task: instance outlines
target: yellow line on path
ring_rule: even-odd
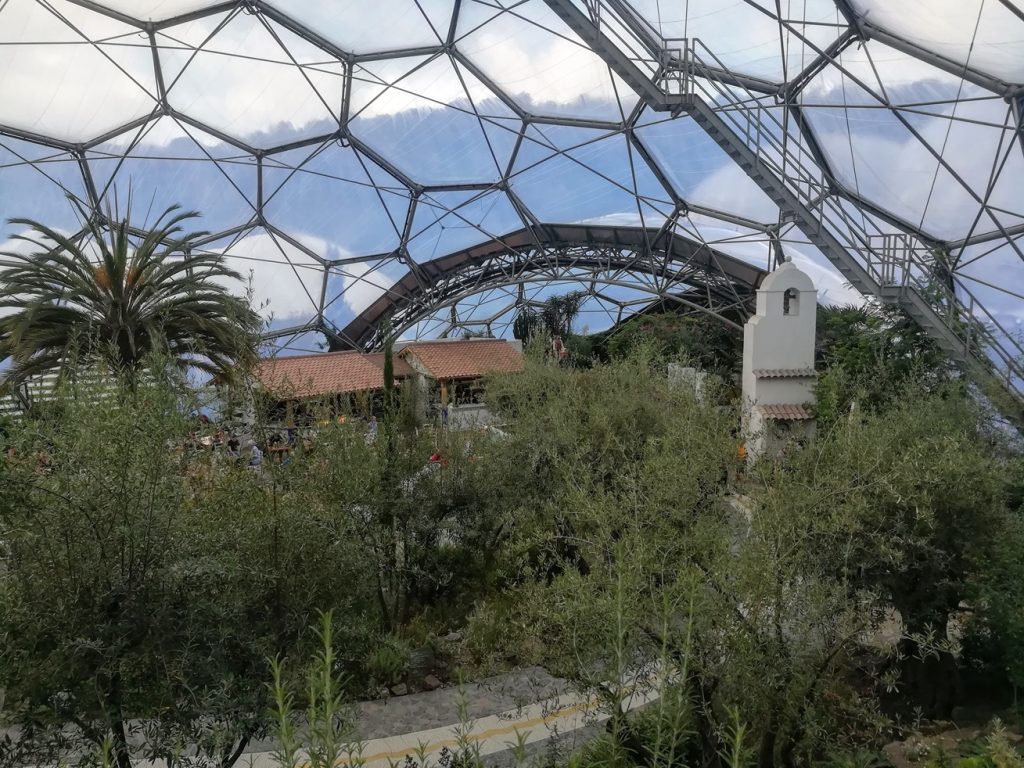
[[[539,725],[547,725],[556,720],[574,715],[589,708],[595,703],[596,699],[590,699],[585,702],[561,708],[545,715],[475,733],[471,732],[463,738],[445,738],[425,745],[374,753],[370,755],[341,758],[334,764],[339,766],[399,759],[411,754],[429,754],[470,741],[482,742],[499,736],[506,735]],[[308,762],[299,766],[299,768],[309,768]]]

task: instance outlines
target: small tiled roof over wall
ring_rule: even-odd
[[[517,372],[523,370],[523,360],[521,351],[509,341],[501,339],[471,339],[467,340],[446,340],[413,342],[400,351],[401,357],[412,357],[421,369],[430,377],[441,380],[478,378],[490,373]]]
[[[775,404],[773,405],[762,405],[754,406],[763,414],[764,418],[781,421],[797,421],[813,419],[815,417],[806,406],[801,404]]]
[[[383,388],[384,355],[380,353],[370,354],[353,351],[337,352],[265,359],[259,363],[254,373],[257,380],[264,389],[280,399],[305,399],[379,389]],[[395,355],[393,361],[395,379],[402,379],[412,375],[413,371],[403,359]]]
[[[818,376],[814,368],[784,368],[782,369],[768,369],[754,370],[753,374],[759,378],[813,378]]]

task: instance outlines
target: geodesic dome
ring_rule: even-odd
[[[1024,317],[1024,12],[1015,0],[251,0],[0,0],[0,217],[28,216],[73,233],[82,229],[67,194],[101,215],[111,209],[140,226],[172,202],[203,212],[204,243],[252,278],[251,291],[268,318],[268,335],[284,349],[308,349],[324,339],[335,346],[373,347],[387,316],[406,337],[467,331],[506,335],[518,307],[570,289],[587,292],[581,323],[595,330],[659,300],[739,323],[765,270],[790,256],[815,278],[824,302],[845,302],[862,295],[900,303],[956,357],[980,362],[1019,392],[1021,381],[1019,324]],[[4,222],[0,244],[16,233]]]

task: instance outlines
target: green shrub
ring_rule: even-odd
[[[373,682],[380,685],[389,686],[399,683],[406,677],[408,671],[410,655],[408,647],[396,638],[388,638],[371,653],[366,661],[366,667],[370,677]]]

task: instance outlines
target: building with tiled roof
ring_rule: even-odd
[[[406,361],[417,371],[437,381],[469,380],[482,378],[488,374],[518,372],[524,368],[521,349],[514,343],[503,339],[486,339],[450,339],[414,342],[404,347],[398,355]]]
[[[380,353],[364,353],[356,351],[336,352],[272,358],[261,360],[254,370],[254,377],[263,390],[279,400],[305,400],[383,390],[384,355]],[[413,375],[413,369],[400,357],[396,354],[393,359],[394,378],[399,381]]]
[[[307,403],[327,403],[343,412],[367,413],[380,411],[383,386],[384,354],[342,351],[263,359],[254,368],[253,377],[258,388],[269,397],[273,418],[291,419],[310,412]],[[480,410],[481,379],[490,373],[520,372],[524,366],[519,343],[499,339],[455,339],[411,342],[396,351],[392,360],[395,381],[414,380],[421,414],[447,410],[448,405]]]
[[[482,381],[488,374],[520,372],[524,367],[520,342],[501,339],[480,338],[476,339],[452,339],[411,342],[398,353],[418,375],[419,397],[422,414],[440,413],[443,424],[448,422],[449,415],[453,426],[466,426],[491,423],[492,415],[482,403],[483,386]]]

